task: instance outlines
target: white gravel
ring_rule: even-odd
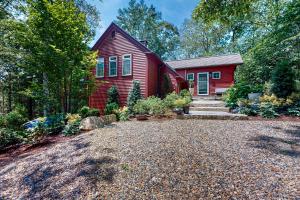
[[[300,122],[256,121],[224,121],[202,120],[170,120],[168,121],[124,122],[105,128],[82,134],[65,142],[50,147],[43,152],[18,159],[6,165],[0,169],[0,198],[9,199],[68,199],[72,198],[91,199],[222,199],[295,199],[300,198]]]

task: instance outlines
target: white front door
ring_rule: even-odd
[[[197,86],[198,84],[197,91],[198,95],[208,95],[209,93],[209,72],[205,72],[201,73],[198,73],[198,82]]]

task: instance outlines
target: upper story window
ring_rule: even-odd
[[[194,81],[194,73],[188,73],[186,79],[189,81]]]
[[[109,57],[109,76],[112,77],[117,76],[117,56],[113,56]]]
[[[132,55],[130,54],[125,54],[127,55],[123,55],[122,60],[122,75],[125,76],[132,75]]]
[[[96,77],[104,77],[104,58],[98,58],[97,64],[96,67]]]
[[[220,79],[221,77],[221,72],[212,72],[212,79]]]

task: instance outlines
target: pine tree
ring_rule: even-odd
[[[140,82],[135,80],[133,82],[133,86],[130,92],[129,93],[127,100],[127,104],[129,112],[132,113],[133,113],[133,108],[136,103],[139,99],[142,99],[141,91],[140,86]]]

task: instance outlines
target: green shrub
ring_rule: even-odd
[[[174,104],[175,108],[182,108],[188,105],[188,104],[185,98],[180,98],[176,100],[175,100]]]
[[[77,121],[67,124],[64,128],[62,132],[65,136],[75,135],[79,133],[80,131],[79,127],[80,125],[80,120],[77,120]]]
[[[82,107],[79,111],[79,115],[80,115],[82,119],[87,117],[94,116],[99,116],[100,114],[100,113],[99,109],[95,108],[90,108],[87,106]]]
[[[107,100],[107,104],[114,103],[115,103],[119,105],[119,93],[117,88],[114,84],[107,92],[108,99]]]
[[[87,106],[83,106],[79,111],[80,116],[83,118],[89,117],[88,116],[88,115],[90,108]]]
[[[261,103],[260,108],[260,115],[265,118],[275,118],[279,116],[274,107],[271,103],[267,102],[268,103]]]
[[[295,107],[297,106],[289,108],[288,107],[287,114],[287,115],[300,117],[300,107]]]
[[[100,112],[99,109],[93,108],[92,107],[89,111],[88,116],[100,116]]]
[[[134,112],[133,108],[135,104],[136,104],[138,100],[142,99],[141,91],[140,87],[140,83],[141,82],[133,80],[135,81],[133,81],[133,86],[131,90],[128,95],[127,102],[128,109],[130,114],[134,113]]]
[[[117,117],[116,114],[109,114],[111,115],[106,115],[101,117],[103,120],[105,125],[108,125],[112,123],[112,122],[116,122],[117,121]]]
[[[2,128],[6,127],[6,120],[4,116],[0,115],[0,128]]]
[[[119,108],[117,115],[118,113],[118,119],[121,121],[125,121],[129,120],[129,114],[128,107],[124,107],[120,109]]]
[[[114,111],[119,109],[119,105],[116,103],[109,103],[111,104],[107,104],[104,111],[105,115],[108,115],[116,113]]]
[[[134,105],[133,110],[135,114],[148,114],[149,112],[149,108],[146,101],[144,100],[138,100],[136,104]]]
[[[6,147],[23,142],[25,137],[26,137],[26,133],[22,131],[16,131],[11,129],[5,128],[0,128],[0,150],[2,150]]]
[[[27,121],[29,120],[21,114],[21,113],[16,110],[15,110],[11,112],[6,115],[5,118],[6,127],[10,129],[19,130],[23,129],[22,128],[21,126]]]
[[[163,102],[165,106],[166,107],[170,109],[173,109],[175,107],[174,102],[181,97],[178,96],[180,95],[178,95],[174,92],[169,94],[163,99]]]
[[[52,135],[61,133],[65,126],[65,115],[62,113],[54,115],[52,115],[47,117],[45,122],[41,124],[39,128],[41,129],[40,132],[41,132],[45,135]]]
[[[272,74],[272,91],[277,97],[281,98],[285,98],[291,94],[295,91],[295,82],[294,73],[292,69],[291,70],[291,66],[288,61],[280,61],[276,66]]]
[[[247,107],[241,107],[240,109],[240,113],[243,114],[250,116],[257,116],[259,113],[259,107],[257,106],[251,106]]]
[[[188,91],[190,90],[184,89],[180,91],[179,96],[183,97],[183,98],[187,97],[192,98],[192,96],[190,92]]]
[[[223,100],[225,101],[227,107],[233,108],[237,107],[238,98],[239,99],[244,98],[245,100],[248,96],[248,94],[252,92],[251,86],[247,84],[243,83],[237,83],[231,87],[225,92],[223,96]]]
[[[154,96],[150,96],[152,97],[149,97],[145,100],[144,100],[147,107],[148,113],[148,114],[153,115],[161,115],[165,113],[166,112],[166,108],[163,102],[160,98]]]

